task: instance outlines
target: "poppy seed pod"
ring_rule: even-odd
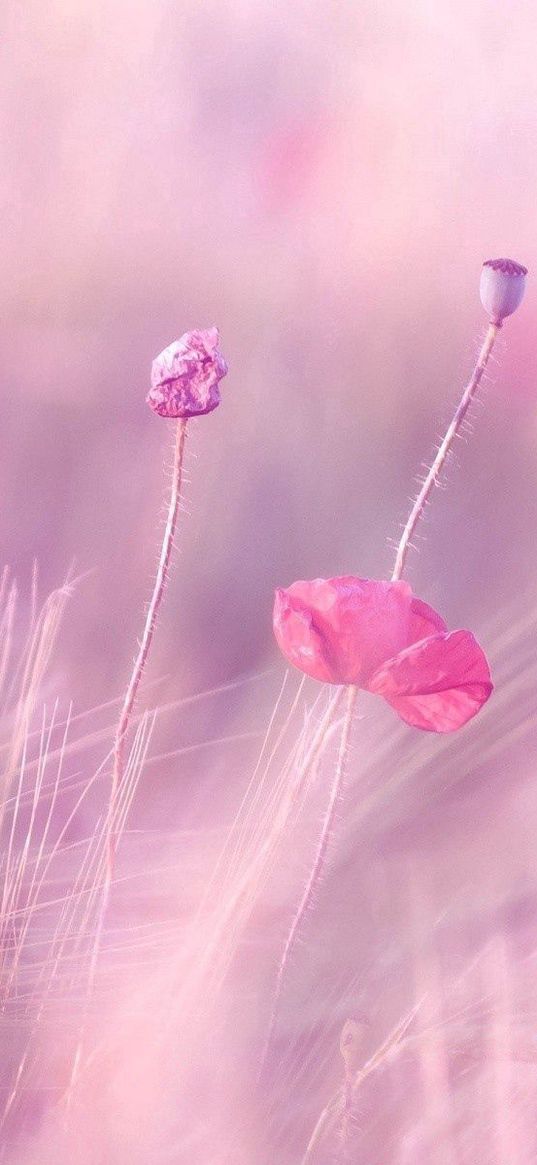
[[[489,315],[492,323],[501,324],[502,320],[514,312],[521,302],[524,294],[527,268],[513,260],[501,258],[485,261],[482,268],[480,284],[480,295],[483,306]]]

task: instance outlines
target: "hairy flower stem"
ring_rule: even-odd
[[[500,327],[502,322],[490,321],[489,326],[470,380],[466,387],[432,464],[428,472],[408,518],[397,550],[392,579],[394,581],[401,579],[413,535],[423,514],[431,493],[437,483],[454,440],[459,432],[474,398],[485,370]]]
[[[491,320],[474,369],[419,493],[413,505],[398,545],[392,577],[392,582],[401,579],[413,535],[423,514],[431,493],[439,479],[454,440],[459,432],[474,398],[489,360],[501,323]],[[340,795],[343,777],[343,762],[349,739],[355,703],[356,689],[351,686],[348,690],[347,706],[342,728],[340,758],[334,777],[329,805],[323,826],[315,863],[302,901],[293,923],[284,954],[285,961],[296,930],[310,901],[321,872],[326,849],[331,832],[335,807]],[[347,1161],[350,1099],[349,1082],[347,1078],[345,1087],[342,1120],[342,1161]],[[283,959],[279,969],[279,979],[283,974]],[[309,1159],[309,1148],[304,1162]]]
[[[86,1000],[81,1031],[74,1059],[69,1087],[64,1100],[69,1104],[80,1069],[89,1004],[93,991],[101,942],[113,878],[118,838],[122,815],[120,799],[125,773],[125,760],[126,740],[138,690],[149,654],[158,616],[168,577],[180,505],[186,431],[186,419],[179,419],[177,425],[174,452],[170,501],[154,587],[147,611],[142,637],[126,692],[117,727],[114,741],[112,778],[108,809],[105,839],[106,848],[102,894],[92,947],[86,990]]]
[[[153,639],[158,615],[167,582],[179,511],[187,420],[181,419],[177,424],[172,475],[171,493],[166,523],[154,587],[147,611],[143,632],[117,726],[114,744],[112,779],[109,808],[109,818],[107,842],[107,880],[112,880],[117,844],[117,829],[116,814],[118,794],[123,780],[125,765],[125,746],[132,712]]]
[[[264,1053],[261,1063],[261,1074],[271,1044],[285,972],[296,936],[323,872],[326,854],[333,831],[336,808],[340,797],[345,773],[345,761],[355,708],[357,689],[350,685],[348,690],[345,714],[342,724],[339,755],[332,782],[329,801],[322,826],[315,857],[302,898],[293,917],[277,971],[274,999]],[[401,579],[414,532],[423,514],[431,493],[438,481],[454,440],[459,432],[478,388],[488,362],[501,322],[491,320],[470,380],[465,388],[461,399],[406,522],[397,551],[392,578],[393,582]]]

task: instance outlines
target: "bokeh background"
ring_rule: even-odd
[[[321,1022],[333,1035],[345,1011],[336,984],[361,975],[358,1003],[374,1007],[378,1039],[433,978],[437,1007],[451,1007],[455,971],[485,951],[470,998],[499,998],[501,1019],[484,1041],[504,1048],[519,995],[526,1009],[537,879],[531,823],[535,818],[533,718],[537,493],[536,229],[537,14],[533,0],[451,0],[294,0],[49,0],[4,1],[0,15],[1,392],[0,397],[0,546],[29,608],[32,564],[37,559],[42,596],[71,571],[80,576],[53,658],[49,689],[81,711],[118,697],[126,680],[158,554],[174,432],[144,404],[152,357],[188,328],[218,324],[229,369],[220,410],[189,425],[188,482],[176,561],[143,694],[143,704],[164,704],[239,679],[240,686],[159,721],[161,752],[220,736],[263,732],[283,671],[271,635],[272,589],[301,577],[347,573],[384,577],[420,471],[442,433],[478,349],[486,321],[477,293],[482,260],[507,254],[530,268],[526,301],[502,331],[468,439],[459,444],[409,563],[409,581],[454,626],[470,626],[498,664],[507,686],[460,745],[412,742],[367,702],[359,754],[372,757],[365,783],[369,808],[346,812],[348,826],[296,976],[301,1001],[287,1004],[281,1046]],[[148,769],[133,819],[145,828],[217,827],[234,811],[258,743],[248,739],[234,751]],[[472,1092],[456,1102],[477,1122],[472,1161],[496,1162],[534,1157],[524,1109],[515,1133],[507,1121],[482,1136],[514,1082],[495,1068],[478,1118]],[[286,916],[281,894],[268,921],[249,995],[248,1043],[267,995]],[[278,1161],[294,1161],[328,1088],[327,1075],[303,1078],[300,1118],[289,1140],[279,1128]],[[172,916],[182,893],[170,875],[121,905],[126,919]],[[378,794],[385,738],[409,778]],[[434,1109],[443,1078],[434,1055],[421,1063],[426,1098]],[[432,1151],[418,1125],[399,1148],[402,1165]],[[262,1162],[261,1147],[232,1161]],[[375,1143],[385,1165],[385,1128]],[[441,1163],[466,1160],[461,1147]]]
[[[532,147],[537,96],[534,4],[482,2],[441,6],[428,0],[324,3],[205,2],[8,3],[2,6],[2,248],[1,547],[22,583],[37,556],[45,590],[61,581],[74,559],[78,572],[88,571],[63,636],[64,662],[76,700],[93,703],[120,689],[149,585],[161,530],[163,470],[173,434],[144,404],[151,358],[187,327],[217,323],[230,367],[222,410],[190,428],[190,484],[175,582],[167,603],[154,666],[183,691],[227,678],[272,656],[270,613],[273,587],[298,577],[346,571],[381,576],[391,564],[386,540],[397,535],[421,463],[429,454],[469,369],[484,325],[477,292],[481,260],[502,253],[534,265],[533,210],[537,157]],[[535,295],[530,281],[526,304],[506,329],[476,434],[431,517],[425,546],[411,564],[412,580],[454,622],[475,621],[532,583],[535,571],[536,459]]]

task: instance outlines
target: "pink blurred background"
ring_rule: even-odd
[[[345,573],[385,576],[420,467],[433,450],[472,364],[486,323],[477,292],[482,260],[507,254],[530,268],[526,300],[500,336],[470,442],[460,443],[407,571],[414,588],[455,626],[470,626],[498,664],[500,702],[455,745],[398,735],[383,714],[367,703],[356,757],[373,757],[364,778],[365,809],[351,796],[338,849],[295,979],[301,1002],[284,1010],[282,1045],[317,1023],[336,1027],[345,1010],[334,985],[354,971],[360,980],[358,999],[374,1000],[378,1038],[435,975],[448,981],[483,949],[474,997],[493,989],[506,1014],[526,992],[536,892],[533,671],[522,688],[513,682],[508,639],[519,616],[528,632],[513,634],[517,661],[532,651],[537,561],[537,427],[535,151],[537,13],[533,2],[390,0],[295,3],[261,0],[14,3],[6,0],[1,11],[0,199],[3,226],[0,433],[0,546],[27,599],[33,559],[38,559],[42,594],[61,582],[72,565],[82,577],[68,610],[49,682],[78,711],[117,697],[125,683],[158,553],[174,426],[152,415],[144,402],[152,357],[187,328],[217,324],[230,370],[219,411],[190,425],[186,505],[174,570],[153,652],[143,704],[169,701],[267,669],[269,676],[161,721],[158,740],[170,750],[228,732],[262,732],[283,672],[271,635],[272,590],[299,577]],[[232,754],[150,769],[133,820],[144,827],[219,826],[235,807],[258,744],[248,740]],[[245,1043],[253,1038],[285,929],[285,903],[275,896],[249,977]],[[124,918],[161,918],[183,899],[171,876],[120,906]],[[306,1141],[328,1086],[324,1075],[303,1079],[296,1146]],[[471,1159],[499,1163],[512,1131],[502,1127],[484,1149],[480,1129],[491,1124],[485,1103]],[[397,1160],[416,1163],[428,1150],[418,1125]],[[392,784],[384,795],[378,788],[386,732]],[[533,1161],[524,1115],[515,1136]],[[505,1095],[513,1083],[493,1077],[489,1096]],[[303,871],[294,869],[286,890],[292,896]]]
[[[172,673],[175,693],[227,678],[275,657],[270,629],[272,589],[297,577],[348,571],[379,576],[392,560],[386,539],[396,536],[420,464],[432,448],[473,358],[484,321],[476,292],[481,261],[503,253],[535,266],[534,198],[537,164],[533,135],[537,88],[534,51],[537,18],[533,4],[433,3],[188,3],[7,3],[2,8],[2,259],[1,552],[23,582],[36,555],[45,589],[60,582],[69,566],[92,573],[81,586],[63,636],[64,666],[76,701],[95,702],[119,691],[151,579],[160,531],[163,459],[173,435],[143,404],[151,358],[187,327],[218,323],[230,370],[221,411],[191,429],[187,519],[183,522],[180,557],[156,649],[155,673]],[[424,548],[411,565],[413,582],[453,622],[481,620],[516,591],[531,587],[536,565],[536,360],[531,339],[536,309],[531,281],[524,307],[508,325],[471,449],[460,447],[461,471],[451,470],[448,494],[437,501]]]

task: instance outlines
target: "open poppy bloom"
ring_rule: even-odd
[[[487,659],[471,632],[464,630],[449,631],[440,615],[414,594],[406,581],[381,581],[345,576],[336,578],[294,582],[289,588],[276,590],[273,621],[275,637],[281,650],[290,663],[315,679],[334,684],[353,685],[383,697],[404,721],[416,728],[438,732],[449,732],[460,728],[478,712],[493,690]]]

